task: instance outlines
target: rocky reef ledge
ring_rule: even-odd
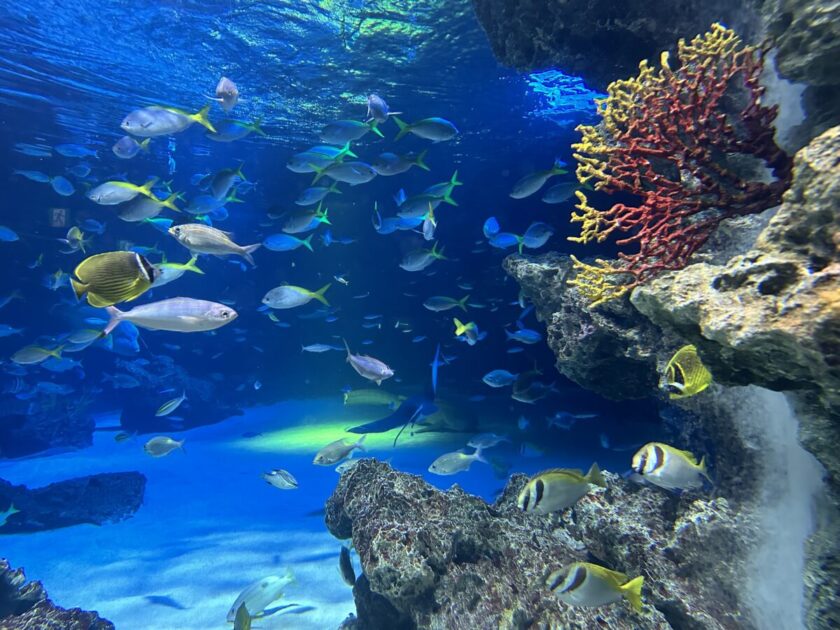
[[[27,582],[22,569],[12,569],[6,559],[0,558],[0,630],[112,630],[116,627],[110,622],[102,618],[95,612],[84,611],[78,608],[66,609],[57,606],[48,599],[47,594],[40,582]]]
[[[142,505],[146,482],[145,476],[138,471],[103,473],[64,480],[41,488],[30,489],[22,485],[14,485],[0,478],[0,509],[7,509],[11,504],[19,511],[9,516],[4,525],[0,526],[0,534],[30,533],[81,524],[101,525],[130,518]]]
[[[364,572],[354,587],[358,616],[352,627],[362,630],[501,628],[505,629],[548,628],[587,630],[595,628],[632,628],[636,630],[752,628],[748,613],[742,609],[738,593],[742,558],[754,534],[726,499],[687,494],[680,497],[652,488],[638,486],[606,472],[607,489],[595,489],[572,508],[550,515],[525,514],[517,509],[516,499],[527,478],[522,474],[513,475],[497,501],[491,505],[454,485],[448,492],[439,491],[419,477],[399,472],[382,462],[365,459],[343,476],[326,506],[326,527],[339,539],[351,538]],[[565,606],[544,585],[549,572],[577,560],[594,561],[632,576],[645,575],[643,612],[635,613],[625,601],[596,609]]]

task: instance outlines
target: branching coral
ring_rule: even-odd
[[[775,107],[762,106],[763,87],[759,84],[765,50],[744,45],[733,31],[715,23],[709,32],[687,43],[681,39],[678,46],[679,68],[670,68],[667,53],[663,53],[658,71],[642,60],[638,77],[611,83],[607,98],[596,101],[602,122],[599,126],[578,125],[583,138],[574,146],[578,181],[599,192],[631,194],[640,201],[615,204],[605,211],[592,207],[583,191],[576,192],[579,201],[570,221],[581,223],[581,235],[569,239],[578,243],[603,242],[615,232],[625,235],[615,241],[618,246],[637,245],[637,253],[621,252],[616,263],[598,259],[593,266],[574,259],[577,275],[571,282],[594,306],[621,296],[664,270],[682,269],[724,218],[759,212],[778,204],[790,180],[791,160],[774,142]],[[762,181],[762,174],[743,175],[745,171],[759,163],[774,174],[773,182]]]

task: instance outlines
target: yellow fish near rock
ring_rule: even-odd
[[[685,345],[675,353],[666,366],[666,386],[671,400],[686,398],[697,394],[707,389],[713,380],[711,374],[701,361],[694,345]]]

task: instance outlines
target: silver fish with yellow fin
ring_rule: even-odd
[[[597,463],[593,463],[586,475],[576,469],[551,469],[540,473],[531,478],[519,494],[517,502],[519,509],[525,512],[533,512],[545,514],[564,509],[571,506],[590,491],[591,484],[606,488],[606,484]]]
[[[653,484],[668,490],[675,490],[694,489],[702,487],[704,478],[711,480],[706,468],[705,457],[698,462],[691,452],[677,449],[664,443],[653,442],[645,445],[634,455],[632,462],[632,468],[643,479]]]
[[[666,367],[666,387],[672,400],[685,398],[696,395],[708,388],[712,381],[712,375],[700,360],[695,345],[686,345],[678,350],[669,361]]]
[[[562,601],[572,606],[595,607],[610,604],[626,598],[634,610],[642,611],[641,592],[644,580],[642,575],[631,580],[626,575],[595,564],[584,562],[575,562],[550,574],[546,581],[548,587]]]

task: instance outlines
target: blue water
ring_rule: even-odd
[[[315,2],[273,6],[253,2],[74,3],[72,8],[44,0],[0,6],[0,158],[3,170],[1,224],[15,230],[21,240],[0,244],[1,294],[22,293],[0,311],[0,321],[24,332],[0,339],[5,422],[36,414],[97,424],[72,449],[43,434],[42,441],[0,441],[0,478],[34,487],[97,472],[138,470],[149,478],[144,505],[131,520],[99,528],[86,526],[2,538],[2,554],[43,583],[57,604],[98,610],[120,628],[177,627],[221,627],[227,608],[246,584],[290,565],[298,578],[288,597],[301,607],[265,621],[260,627],[331,627],[352,611],[352,596],[335,571],[338,550],[319,514],[339,475],[310,463],[316,451],[355,424],[388,415],[388,409],[343,407],[341,390],[373,387],[349,368],[343,352],[301,353],[302,344],[349,342],[353,350],[381,358],[397,372],[381,389],[409,397],[427,389],[436,344],[454,360],[440,369],[438,399],[458,416],[460,432],[405,434],[394,449],[391,432],[367,453],[445,489],[454,483],[491,501],[506,481],[483,463],[451,478],[432,475],[426,469],[438,455],[463,448],[471,435],[487,430],[507,435],[510,441],[492,450],[514,472],[532,473],[553,466],[627,469],[631,453],[602,447],[602,433],[614,444],[641,444],[656,430],[656,408],[650,401],[618,405],[585,392],[555,372],[553,355],[543,341],[512,355],[504,334],[522,315],[517,286],[500,268],[505,252],[488,246],[481,230],[485,219],[495,214],[505,230],[521,234],[534,220],[549,223],[556,233],[541,251],[565,250],[570,204],[546,205],[535,196],[517,202],[508,196],[518,178],[570,156],[575,124],[592,119],[594,95],[579,80],[554,71],[526,76],[497,65],[467,2]],[[452,141],[433,144],[412,135],[395,143],[396,123],[383,124],[384,140],[368,133],[352,150],[368,161],[383,151],[427,151],[431,173],[417,169],[350,188],[327,198],[333,236],[355,241],[326,247],[316,234],[313,251],[256,251],[254,270],[237,259],[199,258],[204,275],[191,274],[142,296],[136,304],[180,296],[231,303],[240,316],[232,325],[202,335],[142,330],[136,339],[121,326],[110,349],[98,344],[68,357],[81,363],[64,372],[15,366],[6,359],[27,343],[50,344],[104,313],[75,300],[68,286],[52,290],[43,285],[50,274],[73,271],[85,253],[62,254],[59,241],[71,225],[92,219],[105,225],[86,254],[115,250],[125,241],[158,250],[149,259],[185,262],[190,255],[174,239],[148,225],[120,222],[111,206],[98,206],[84,197],[87,186],[122,176],[138,184],[157,175],[189,199],[201,193],[192,176],[239,165],[253,185],[241,187],[242,204],[228,204],[229,218],[213,224],[247,244],[281,231],[267,216],[300,209],[292,203],[312,178],[283,168],[290,156],[318,143],[318,130],[336,118],[364,119],[366,95],[376,92],[408,121],[436,115],[452,121],[461,133]],[[259,121],[267,134],[225,144],[208,141],[198,124],[175,136],[152,138],[150,153],[120,161],[109,149],[123,134],[118,123],[133,109],[155,103],[198,111],[222,74],[235,80],[242,95],[233,117]],[[396,213],[393,197],[401,187],[411,195],[450,177],[456,169],[463,184],[452,193],[459,206],[439,206],[436,239],[448,256],[420,274],[398,268],[404,253],[427,244],[417,232],[377,235],[370,220],[375,203],[386,216]],[[480,381],[485,373],[501,367],[518,374],[536,368],[557,391],[532,406],[510,399],[510,389],[491,389]],[[266,291],[285,282],[314,290],[331,281],[329,314],[316,303],[277,314],[279,326],[258,309]],[[99,151],[99,158],[35,157],[21,153],[19,143],[48,146],[73,142]],[[143,442],[159,433],[186,440],[184,452],[153,460],[143,453]],[[68,177],[77,192],[61,197],[48,185],[11,175],[15,168]],[[470,293],[471,310],[431,313],[421,305],[431,295],[463,296]],[[489,335],[472,348],[454,339],[452,316],[473,320]],[[287,468],[301,482],[299,490],[282,492],[259,480],[261,471]],[[547,428],[546,419],[558,412],[600,414],[565,431]],[[184,389],[189,398],[171,420],[154,420],[155,408]],[[68,394],[33,393],[38,381],[64,385]],[[88,181],[66,172],[82,160],[92,167]],[[112,380],[128,373],[139,386],[115,389]],[[290,448],[281,431],[294,428],[303,441]],[[365,315],[382,315],[379,328],[362,328]],[[64,210],[66,226],[51,226],[55,207]],[[531,312],[522,324],[545,333]],[[121,443],[112,439],[120,429],[137,435]],[[190,218],[163,211],[178,224]],[[215,105],[210,120],[225,117]]]

